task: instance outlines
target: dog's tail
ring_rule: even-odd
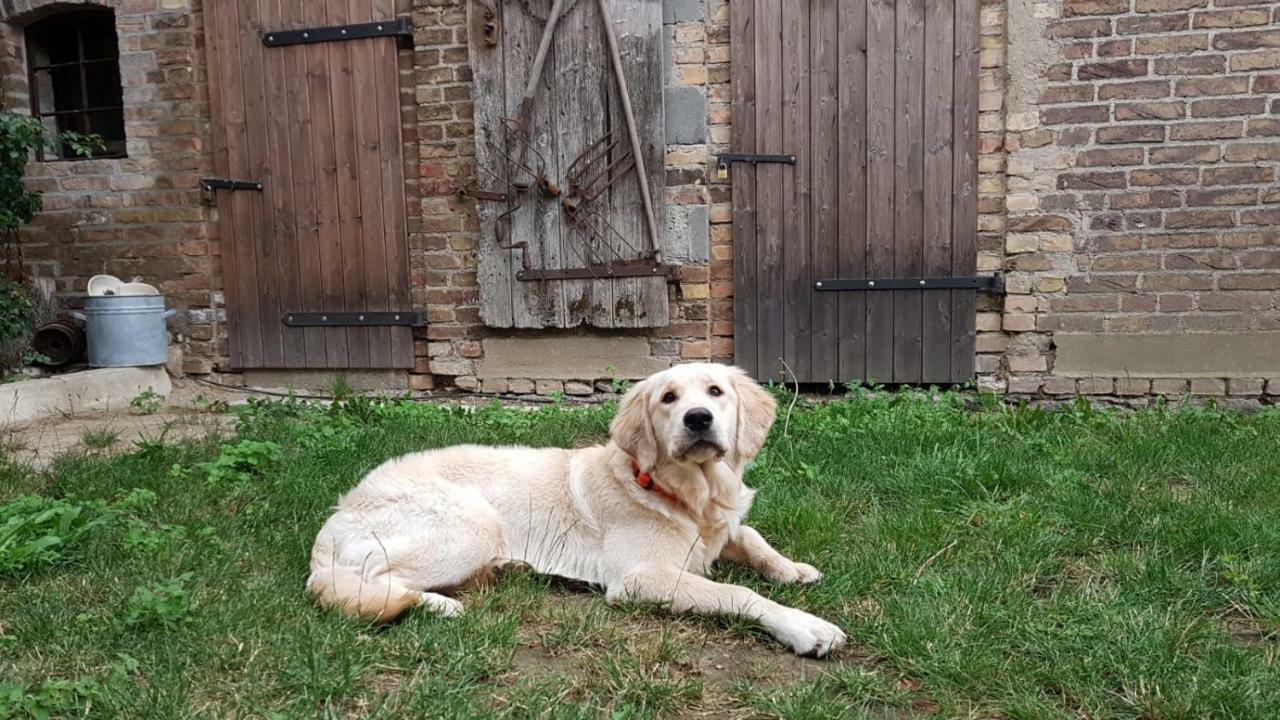
[[[407,609],[423,601],[423,593],[404,586],[389,571],[366,577],[360,568],[338,565],[321,565],[312,569],[307,586],[322,607],[337,609],[348,616],[369,619],[378,622],[392,621]]]

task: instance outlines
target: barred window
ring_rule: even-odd
[[[77,8],[46,17],[28,26],[25,33],[27,49],[32,112],[48,130],[51,137],[63,131],[98,135],[104,144],[93,152],[93,157],[124,157],[126,153],[119,52],[113,12],[106,8]],[[65,143],[53,142],[38,153],[41,160],[73,159],[77,157]]]

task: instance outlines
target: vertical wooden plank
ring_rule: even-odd
[[[506,108],[503,117],[518,118],[522,96],[529,81],[533,62],[545,24],[530,15],[520,4],[508,4],[504,17],[505,79]],[[553,227],[558,238],[558,203],[546,198],[535,187],[517,197],[518,210],[510,216],[511,239],[526,242],[532,267],[544,267],[545,248],[551,237],[547,231]],[[550,282],[527,282],[516,279],[515,274],[521,267],[521,251],[512,250],[508,252],[511,266],[512,327],[537,328],[554,326],[556,304],[549,299],[559,292],[558,284]],[[529,139],[532,149],[526,156],[526,164],[536,169],[540,165],[549,178],[558,179],[557,168],[550,165],[555,155],[552,139],[550,107],[550,80],[555,72],[554,46],[547,55],[534,100]],[[512,145],[509,152],[518,153],[518,146]]]
[[[262,6],[265,0],[240,0],[240,58],[245,105],[245,121],[247,132],[247,173],[241,177],[261,180],[264,184],[273,182],[266,131],[268,110],[266,104],[262,36]],[[257,284],[255,290],[258,300],[259,324],[262,341],[261,366],[266,367],[282,367],[284,363],[282,323],[277,258],[280,250],[273,233],[272,205],[263,193],[245,193],[250,196],[253,253]]]
[[[297,242],[297,269],[302,306],[289,309],[311,312],[326,310],[322,281],[320,237],[317,207],[317,188],[318,176],[313,165],[313,148],[317,142],[315,119],[310,103],[308,49],[315,46],[290,46],[277,49],[284,56],[286,88],[285,103],[290,123],[291,169]],[[323,368],[327,366],[326,329],[317,327],[303,329],[306,368]],[[281,0],[283,27],[296,28],[309,25],[302,3]]]
[[[663,235],[664,219],[663,209],[665,148],[663,75],[662,52],[662,4],[644,0],[610,0],[610,8],[643,155],[637,162],[644,163],[660,241]],[[629,278],[615,281],[610,327],[647,327],[666,324],[668,311],[665,278]],[[637,174],[633,173],[617,186],[612,198],[616,225],[623,235],[615,241],[615,257],[622,260],[639,259],[652,251]],[[610,116],[614,130],[620,138],[627,138],[627,131],[616,81],[611,86]]]
[[[894,274],[895,136],[895,89],[892,81],[895,77],[895,5],[893,0],[867,0],[867,70],[866,93],[867,123],[867,277],[889,277]],[[867,311],[866,334],[866,379],[877,382],[892,382],[894,378],[893,334],[894,330],[894,292],[871,291],[865,293]]]
[[[735,363],[753,377],[758,377],[758,342],[756,292],[757,251],[756,170],[745,163],[731,166],[732,224],[734,295],[733,299]],[[756,86],[755,3],[730,4],[730,62],[732,101],[731,110],[731,151],[743,153],[756,153]]]
[[[231,331],[239,335],[242,366],[251,368],[262,367],[262,317],[258,294],[257,251],[259,226],[255,223],[254,204],[261,199],[255,193],[222,191],[217,199],[224,207],[230,205],[235,223],[226,251],[235,253],[235,276],[228,278],[227,294],[235,294],[239,329]],[[224,43],[220,54],[224,105],[227,122],[227,170],[230,178],[247,178],[252,171],[249,154],[249,134],[240,47],[244,39],[241,32],[242,12],[239,2],[228,2],[218,11],[219,32]]]
[[[839,266],[839,239],[840,171],[838,98],[839,88],[839,0],[815,0],[810,9],[811,148],[812,186],[812,251],[809,284],[823,277],[831,277],[830,272]],[[839,369],[839,295],[827,292],[813,292],[810,288],[812,321],[810,382],[836,383],[841,381]]]
[[[923,269],[923,191],[924,177],[923,118],[924,0],[900,0],[897,4],[896,22],[895,115],[896,120],[894,250],[894,274],[899,277],[920,277]],[[922,293],[918,291],[894,291],[894,382],[918,384],[921,380]]]
[[[275,264],[271,268],[279,289],[281,314],[300,309],[302,300],[299,278],[298,241],[293,186],[291,134],[291,119],[298,111],[288,103],[286,53],[278,48],[263,51],[262,69],[267,97],[272,99],[274,110],[266,114],[269,175],[264,184],[264,199],[271,207],[272,223],[269,231],[273,234]],[[288,327],[277,317],[276,321],[282,335],[284,368],[306,368],[306,349],[303,329]],[[283,4],[288,0],[263,0],[263,24],[270,29],[286,27]]]
[[[316,211],[323,305],[322,310],[341,310],[345,304],[344,269],[338,223],[338,172],[331,101],[333,71],[329,63],[327,43],[306,45],[306,74],[313,135],[313,171],[315,175]],[[324,328],[327,368],[345,368],[349,366],[345,328]],[[329,25],[327,8],[322,2],[303,3],[304,21],[313,26]]]
[[[838,250],[838,276],[846,278],[861,278],[867,275],[867,105],[867,4],[862,0],[839,0],[838,19],[838,164],[839,171]],[[863,292],[839,293],[839,374],[841,381],[862,380],[866,375],[867,293]]]
[[[801,382],[811,381],[810,340],[812,322],[810,302],[813,293],[810,279],[812,242],[810,237],[811,203],[810,177],[813,171],[810,150],[810,120],[809,15],[811,2],[799,7],[792,5],[783,11],[782,101],[783,105],[783,152],[795,153],[797,165],[784,171],[783,198],[784,207],[783,254],[784,309],[785,314],[784,357],[795,379]]]
[[[785,291],[783,271],[783,193],[777,191],[784,187],[784,177],[794,171],[779,164],[761,164],[756,169],[758,186],[770,190],[757,195],[760,221],[757,225],[757,297],[759,337],[758,373],[762,380],[782,380],[784,374],[782,363],[786,330],[784,317]],[[782,39],[783,0],[756,0],[755,38],[757,63],[756,81],[757,106],[756,129],[758,153],[781,154],[791,151],[783,147],[782,66],[783,62]]]
[[[976,274],[977,244],[977,148],[979,68],[979,3],[966,0],[956,0],[955,5],[953,152],[952,257],[952,275],[967,276]],[[952,292],[952,334],[951,381],[966,382],[974,376],[975,350],[976,292],[956,290]]]
[[[953,129],[952,122],[954,15],[955,0],[931,0],[926,9],[925,28],[924,101],[924,214],[923,269],[925,277],[945,277],[951,274],[951,214],[953,161],[951,146]],[[922,383],[949,384],[951,376],[951,290],[933,290],[922,292]]]
[[[348,279],[347,289],[349,296],[353,287],[363,291],[362,306],[366,310],[383,311],[392,309],[388,291],[386,249],[383,237],[387,223],[383,216],[382,201],[384,194],[380,167],[382,151],[378,116],[380,96],[376,78],[380,71],[376,57],[378,41],[355,41],[347,44],[349,55],[350,86],[341,88],[350,104],[349,145],[355,156],[346,159],[354,163],[355,193],[347,212],[356,218],[355,238],[360,244],[357,251],[362,263]],[[367,348],[357,356],[371,367],[391,367],[391,328],[371,328],[367,331]],[[370,22],[373,18],[371,5],[364,0],[346,0],[346,13],[351,22]],[[335,102],[341,92],[335,86]]]
[[[391,311],[411,309],[407,239],[407,227],[399,87],[399,65],[395,41],[381,39],[373,43],[378,56],[375,68],[379,133],[379,154],[382,194],[384,265],[383,281]],[[408,368],[413,366],[412,330],[404,326],[387,328],[391,344],[391,355],[384,367]],[[395,17],[394,0],[373,0],[373,19],[390,19]],[[366,247],[377,244],[376,240],[366,243]]]
[[[556,66],[553,83],[557,159],[558,172],[564,173],[577,155],[607,131],[606,118],[611,78],[608,64],[597,60],[606,57],[599,10],[594,0],[580,0],[561,21],[562,29],[555,42]],[[574,327],[590,322],[597,293],[605,296],[611,287],[604,281],[570,280],[560,283],[564,306],[563,326]],[[560,255],[564,267],[583,267],[590,261],[580,233],[568,222],[562,222],[559,235]],[[607,203],[607,197],[596,201],[602,205]],[[562,191],[569,192],[567,185]]]
[[[224,3],[211,3],[205,10],[204,24],[208,61],[208,77],[210,100],[213,169],[219,176],[230,177],[230,144],[233,134],[231,124],[232,119],[229,92],[223,88],[235,75],[229,74],[225,56],[228,50],[225,46],[224,19],[229,14],[235,22],[233,8]],[[241,294],[236,286],[239,276],[235,262],[236,222],[234,203],[229,201],[216,208],[218,239],[222,266],[223,288],[229,323],[229,343],[230,363],[233,368],[244,368],[243,341],[240,302]]]
[[[503,129],[498,120],[506,115],[505,47],[511,34],[506,27],[506,15],[520,12],[519,7],[509,9],[506,2],[493,2],[496,17],[491,20],[485,16],[489,12],[482,3],[468,2],[469,62],[474,73],[473,96],[475,122],[476,181],[480,189],[502,192],[508,190],[499,180],[502,176],[501,152],[503,141]],[[481,225],[481,234],[478,251],[478,281],[483,290],[481,300],[481,315],[483,323],[495,327],[512,327],[511,295],[513,279],[510,259],[512,252],[498,248],[496,243],[498,219],[508,208],[504,203],[477,201],[476,205]],[[490,22],[497,24],[498,46],[489,46],[485,40],[485,27]]]
[[[360,194],[355,116],[372,111],[372,106],[353,107],[355,94],[352,54],[373,43],[367,41],[324,43],[331,75],[329,104],[333,123],[332,145],[336,161],[337,231],[343,279],[343,311],[354,312],[367,310],[366,300],[372,288],[366,282],[364,240],[362,232]],[[349,367],[370,367],[371,329],[353,326],[345,328]],[[319,0],[325,7],[328,24],[335,25],[356,22],[345,0]],[[378,333],[385,334],[385,329],[379,327]],[[384,283],[374,283],[373,289]]]

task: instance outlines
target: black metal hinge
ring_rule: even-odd
[[[380,37],[395,37],[399,39],[411,39],[413,34],[413,25],[407,17],[366,23],[290,30],[269,31],[263,34],[263,45],[270,47],[279,47],[293,45],[340,41]]]
[[[973,289],[1000,294],[1004,292],[1003,276],[974,276],[923,278],[868,278],[846,279],[824,279],[814,282],[815,291],[867,291],[910,290]]]
[[[211,192],[219,189],[235,191],[238,190],[263,191],[263,183],[252,181],[232,180],[212,178],[202,178],[200,181],[201,189],[206,192]]]
[[[418,327],[426,325],[421,312],[411,311],[390,311],[388,312],[305,312],[287,313],[284,317],[284,324],[291,327],[334,327],[357,326],[405,326]]]
[[[760,154],[738,153],[724,153],[717,156],[716,161],[716,171],[719,179],[727,179],[730,165],[734,163],[748,163],[753,165],[767,163],[796,164],[796,158],[795,154]]]
[[[577,268],[555,269],[530,269],[517,271],[517,280],[525,281],[584,279],[598,279],[640,277],[670,277],[679,275],[679,266],[650,263],[618,264]]]

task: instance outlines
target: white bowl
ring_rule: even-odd
[[[117,289],[116,294],[124,296],[152,296],[160,294],[157,288],[149,284],[140,282],[121,283]]]
[[[109,275],[95,275],[88,280],[87,287],[88,294],[92,296],[99,296],[120,294],[120,288],[124,284],[119,278]]]

